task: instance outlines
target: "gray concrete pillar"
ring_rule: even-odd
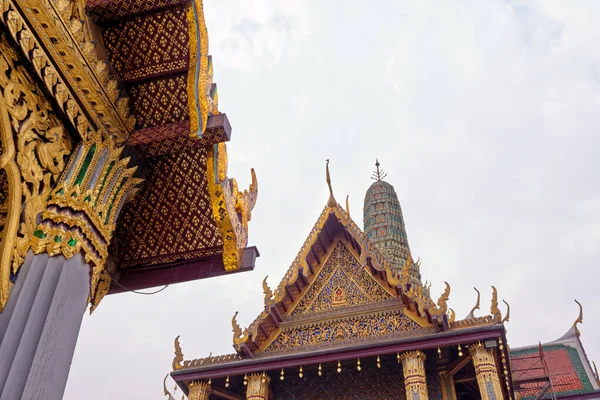
[[[89,290],[89,267],[84,261],[82,255],[79,253],[67,260],[62,256],[49,257],[45,254],[31,256],[32,260],[25,274],[18,277],[17,286],[23,281],[20,291],[12,291],[9,303],[15,295],[16,300],[8,315],[8,323],[0,319],[0,324],[7,324],[0,346],[0,400],[14,400],[37,399],[57,400],[62,398],[83,315],[86,309]]]

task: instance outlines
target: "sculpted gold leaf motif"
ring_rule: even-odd
[[[504,299],[503,301],[507,307],[507,309],[506,316],[502,319],[502,323],[509,322],[510,314],[510,306]]]
[[[173,396],[169,391],[166,386],[166,381],[169,376],[169,374],[167,374],[164,379],[163,382],[163,391],[165,396],[168,396],[168,399],[171,400],[175,400]]]
[[[182,363],[184,359],[183,353],[180,345],[179,340],[180,336],[177,336],[174,341],[174,347],[175,349],[174,354],[175,356],[172,362],[172,368],[174,371],[178,370],[182,368]]]
[[[491,309],[491,313],[493,317],[493,321],[496,323],[500,323],[502,320],[502,315],[500,310],[498,307],[497,292],[496,288],[492,285],[493,294],[492,292]]]
[[[438,315],[440,316],[446,314],[448,309],[447,301],[449,300],[450,291],[451,291],[450,285],[446,282],[444,282],[446,286],[445,290],[439,298],[437,302],[437,309],[429,311],[433,315]]]
[[[18,55],[8,42],[4,35],[0,35],[0,110],[2,122],[0,126],[0,137],[2,141],[2,155],[0,166],[6,172],[8,180],[8,211],[0,243],[0,310],[5,306],[11,286],[10,276],[18,271],[30,246],[30,241],[37,224],[36,218],[45,207],[47,197],[65,165],[65,160],[71,150],[71,142],[64,127],[53,113],[49,103],[37,91],[34,83],[23,66],[17,63]],[[27,40],[25,35],[20,39]]]
[[[475,317],[475,313],[474,315],[475,310],[481,309],[480,308],[480,293],[476,287],[474,287],[474,289],[477,293],[477,300],[475,305],[472,309],[469,314],[465,319],[474,319]]]
[[[449,308],[449,316],[448,320],[450,324],[454,322],[455,320],[455,311],[451,308]]]
[[[334,197],[332,187],[329,169],[329,159],[327,159],[326,162],[326,180],[328,187],[330,195],[327,204],[328,207],[334,207],[338,204]]]
[[[268,274],[264,279],[262,283],[264,296],[264,301],[265,307],[267,310],[272,303],[273,293],[269,286],[268,286],[267,282]]]
[[[225,178],[226,168],[226,147],[223,142],[213,146],[207,155],[207,181],[214,219],[223,241],[223,263],[226,271],[234,271],[241,268],[243,252],[248,240],[248,222],[251,218],[251,213],[256,203],[258,192],[258,185],[254,169],[251,170],[252,183],[247,191],[239,192],[236,180]]]
[[[575,298],[575,302],[578,304],[579,308],[579,315],[575,322],[573,323],[573,327],[578,337],[579,335],[580,337],[580,332],[577,326],[577,324],[583,323],[583,309],[581,303],[579,303]]]

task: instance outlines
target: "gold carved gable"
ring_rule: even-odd
[[[371,275],[342,241],[338,241],[315,278],[312,285],[298,303],[291,315],[300,315],[337,309],[344,307],[368,304],[393,299],[392,295],[383,288]]]

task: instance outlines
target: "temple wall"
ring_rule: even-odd
[[[276,377],[271,383],[276,400],[373,400],[406,399],[401,367],[394,360],[388,363],[383,363],[380,369],[371,361],[368,363],[363,361],[360,372],[356,367],[356,362],[348,362],[342,363],[342,371],[338,373],[334,365],[323,366],[323,376],[318,375],[316,366],[304,367],[303,378],[299,378],[297,369],[292,369],[285,370],[285,379],[282,381]]]

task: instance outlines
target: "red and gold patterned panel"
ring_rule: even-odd
[[[134,146],[146,157],[155,157],[190,149],[201,147],[224,141],[227,135],[222,125],[212,129],[207,129],[204,135],[199,139],[194,139],[189,136],[190,126],[190,121],[183,121],[159,127],[142,129],[134,131],[129,137],[128,144]]]
[[[158,10],[171,6],[188,2],[190,0],[88,0],[86,9],[92,20],[98,23],[121,19],[126,17]]]
[[[136,128],[138,129],[161,126],[176,122],[181,122],[189,119],[189,115],[187,89],[187,73],[175,75],[131,85],[130,94],[133,100],[133,104],[137,121]]]
[[[157,12],[134,16],[130,19],[111,25],[106,26],[103,32],[104,43],[110,62],[123,80],[129,82],[187,71],[189,60],[189,39],[186,6],[177,6]]]
[[[115,240],[123,268],[138,265],[164,263],[182,259],[189,259],[213,255],[222,253],[222,241],[212,216],[212,208],[206,178],[206,148],[199,148],[149,160],[151,172],[144,189],[125,209],[119,221]]]

